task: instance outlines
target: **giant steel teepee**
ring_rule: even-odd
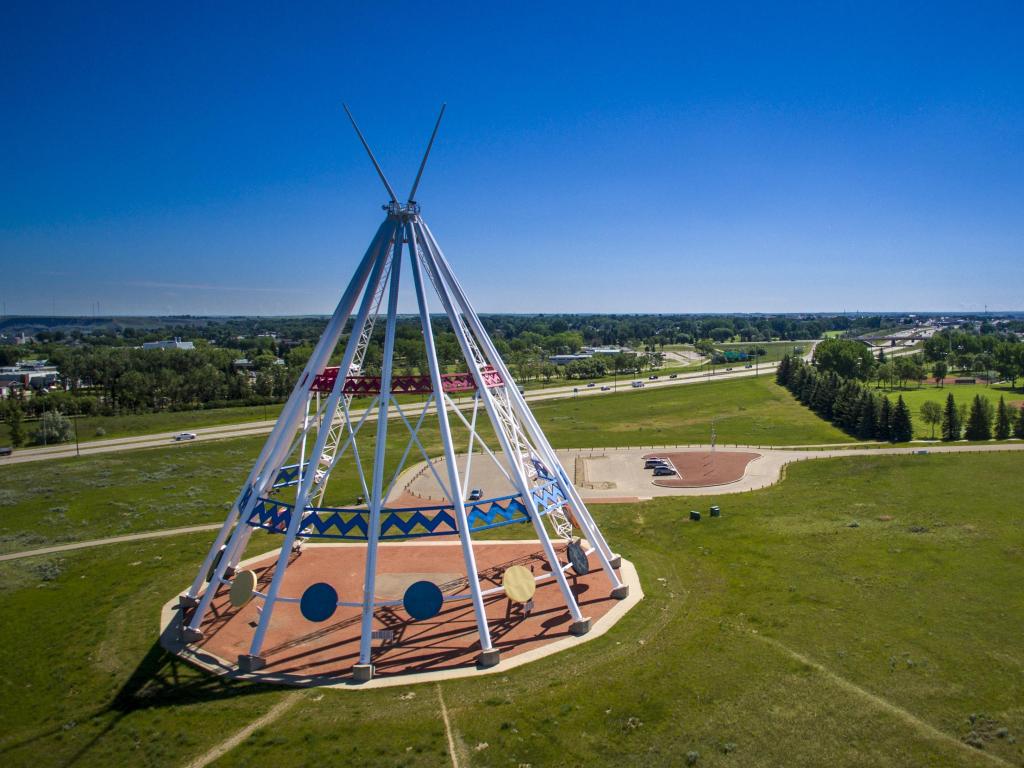
[[[278,602],[298,602],[328,616],[337,604],[361,609],[359,657],[352,674],[358,681],[372,678],[375,611],[386,603],[376,597],[378,543],[432,536],[458,536],[469,592],[444,596],[443,600],[471,600],[480,642],[479,666],[491,666],[499,661],[485,614],[485,599],[495,590],[482,587],[474,558],[473,534],[511,524],[532,524],[550,570],[533,577],[537,580],[555,579],[572,621],[570,631],[580,635],[590,630],[565,574],[588,570],[591,556],[599,560],[613,597],[624,598],[629,590],[615,571],[619,564],[532,413],[424,219],[415,196],[444,112],[443,105],[406,203],[400,203],[350,112],[349,118],[388,193],[386,215],[359,264],[182,602],[186,610],[185,641],[194,643],[203,640],[203,621],[217,592],[229,587],[233,599],[263,601],[247,654],[239,655],[238,666],[247,672],[263,667],[263,642]],[[323,540],[365,541],[366,563],[361,600],[341,601],[329,587],[300,595],[281,594],[284,577],[298,542]],[[412,282],[426,363],[417,374],[396,375],[395,346],[399,291],[403,276]],[[389,506],[388,500],[411,456],[422,458],[442,490],[445,504]],[[280,536],[280,549],[269,585],[261,591],[243,582],[238,567],[252,533],[260,528]],[[463,372],[446,372],[439,359],[431,318],[430,296],[435,297],[461,352]],[[347,506],[324,506],[330,475],[346,462],[354,464],[362,492],[361,503]],[[495,465],[513,492],[502,496],[468,500],[473,459]],[[436,417],[444,462],[432,462],[419,438],[422,427]],[[364,371],[364,358],[384,322],[379,371]],[[389,432],[405,445],[397,464],[387,456]],[[370,405],[359,412],[351,407],[353,397],[371,397]],[[423,403],[398,395],[422,394]],[[341,559],[351,549],[331,549]],[[563,544],[567,563],[556,551]]]

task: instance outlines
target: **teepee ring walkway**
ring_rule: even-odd
[[[621,557],[613,553],[536,420],[421,214],[415,195],[444,111],[443,106],[406,203],[400,203],[353,118],[353,125],[388,194],[385,217],[334,312],[195,577],[165,628],[164,640],[191,659],[219,658],[228,670],[267,675],[322,676],[368,682],[378,675],[446,669],[449,665],[494,668],[506,656],[590,632],[595,621],[638,590],[634,579],[623,581]],[[404,262],[411,273],[418,325],[402,342],[419,339],[423,349],[405,355],[422,360],[416,373],[396,375],[399,295]],[[425,460],[446,501],[389,507],[409,457]],[[436,297],[465,372],[451,373],[438,352],[428,290]],[[473,458],[494,464],[512,492],[484,499],[474,489]],[[354,473],[361,493],[355,505],[332,504],[327,485],[339,465]],[[481,543],[473,537],[497,527],[532,526],[534,542]],[[242,560],[256,530],[280,537],[278,550],[257,560]],[[421,437],[429,414],[436,422],[444,461],[439,474]],[[373,398],[358,419],[349,408],[354,396]],[[471,392],[470,405],[457,406],[452,395]],[[424,395],[422,404],[396,398],[409,394]],[[458,542],[430,546],[435,536]],[[396,463],[395,437],[405,444]],[[377,415],[373,428],[363,429],[371,412]],[[401,595],[383,594],[401,581]],[[534,558],[532,570],[515,561]]]

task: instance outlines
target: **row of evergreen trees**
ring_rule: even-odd
[[[910,411],[900,395],[895,405],[885,396],[877,394],[859,381],[842,377],[833,372],[822,372],[797,357],[785,356],[777,368],[776,381],[786,387],[805,405],[849,434],[863,440],[906,442],[913,438],[913,425]],[[932,428],[941,423],[941,437],[943,441],[1006,439],[1013,437],[1024,439],[1024,408],[1015,415],[1002,397],[996,407],[985,397],[976,394],[968,410],[968,405],[958,405],[950,391],[944,407],[935,402],[926,402],[922,408],[922,416]]]
[[[799,358],[786,355],[781,361],[776,373],[777,382],[788,389],[805,405],[846,432],[860,439],[896,442],[906,442],[912,439],[913,425],[910,411],[901,395],[894,406],[887,397],[878,394],[857,380],[844,378],[833,372],[822,373]]]
[[[953,394],[949,393],[941,418],[941,436],[944,441],[954,441],[962,438],[973,441],[996,439],[1003,440],[1013,437],[1024,439],[1024,408],[1020,409],[1015,419],[1004,398],[1000,398],[998,405],[995,409],[989,400],[979,395],[975,395],[968,414],[966,406],[957,406]]]

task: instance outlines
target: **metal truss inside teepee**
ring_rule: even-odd
[[[278,602],[300,602],[300,596],[281,593],[292,553],[302,541],[319,539],[366,542],[366,567],[361,597],[336,604],[361,609],[359,661],[353,668],[356,679],[371,678],[375,609],[395,603],[376,598],[377,554],[379,542],[457,535],[469,590],[443,599],[472,601],[481,649],[479,663],[485,667],[498,662],[483,603],[490,592],[481,586],[473,552],[473,534],[507,525],[532,525],[550,569],[535,579],[555,579],[577,635],[589,629],[565,574],[572,565],[560,561],[554,543],[573,542],[585,559],[595,557],[606,575],[612,596],[623,599],[629,591],[616,574],[619,558],[613,554],[528,406],[420,212],[414,197],[441,120],[439,116],[407,202],[400,204],[353,119],[354,126],[389,195],[385,217],[345,291],[182,603],[191,611],[184,636],[191,642],[203,640],[202,625],[218,587],[235,585],[237,568],[253,532],[260,529],[282,536],[270,586],[252,595],[263,603],[248,652],[239,657],[239,666],[250,671],[265,664],[261,650]],[[404,471],[422,461],[443,498],[410,502],[399,483]],[[413,322],[422,347],[417,367],[395,352],[399,329],[409,341],[408,324]],[[501,478],[502,493],[479,498],[470,490],[482,469]],[[459,364],[440,359],[435,332],[440,328],[457,345]],[[411,283],[417,309],[415,318],[399,318],[399,289]],[[332,476],[346,478],[331,485]]]

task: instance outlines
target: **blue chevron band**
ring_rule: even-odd
[[[453,505],[427,507],[382,509],[380,540],[391,540],[456,534],[458,529]],[[369,510],[358,508],[307,507],[301,522],[300,533],[303,537],[365,541],[368,537]],[[529,511],[519,494],[478,501],[466,507],[467,519],[471,533],[529,521]],[[260,497],[247,522],[251,526],[283,534],[289,525],[294,508],[293,504]],[[531,490],[535,514],[544,515],[551,507],[567,503],[566,499],[553,479]]]

